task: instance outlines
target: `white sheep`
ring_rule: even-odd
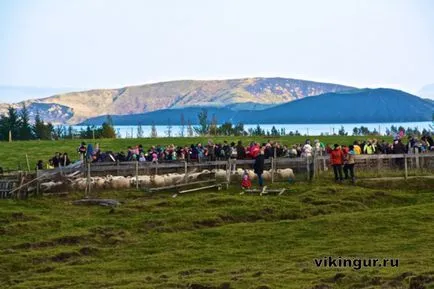
[[[87,185],[87,179],[85,178],[78,178],[80,179],[76,179],[71,185],[72,189],[77,190],[85,190]]]
[[[91,179],[92,188],[93,187],[100,190],[105,188],[106,186],[106,179],[101,177],[95,177]]]
[[[278,169],[277,171],[277,175],[279,179],[285,180],[294,179],[295,177],[295,176],[292,169],[288,168],[286,169]]]
[[[151,176],[150,181],[151,186],[159,187],[163,187],[165,185],[165,181],[163,176],[156,175],[152,175],[154,176]]]
[[[264,170],[262,176],[263,179],[267,181],[271,180],[271,175],[270,171],[266,170]]]
[[[249,176],[249,177],[251,180],[255,180],[257,177],[257,176],[254,172],[254,170],[247,170],[247,172]]]
[[[146,187],[150,186],[151,180],[150,176],[138,176],[138,181],[140,186],[145,187]],[[132,177],[131,180],[131,185],[135,187],[136,185],[136,177]]]
[[[110,183],[110,187],[114,189],[126,189],[130,188],[130,182],[131,184],[130,177],[116,176],[118,177],[113,177]]]
[[[227,176],[226,174],[226,170],[221,169],[217,169],[212,171],[215,173],[215,178],[220,181],[226,180]]]

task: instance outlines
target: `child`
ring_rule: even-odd
[[[244,189],[248,189],[251,188],[251,181],[248,173],[247,170],[244,170],[244,174],[243,172],[241,187]]]

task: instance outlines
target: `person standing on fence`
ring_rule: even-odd
[[[335,180],[336,181],[342,182],[343,180],[342,166],[344,158],[343,152],[338,144],[334,144],[334,148],[331,152],[330,157],[330,161],[333,168]]]
[[[354,172],[355,160],[355,156],[356,154],[354,150],[354,146],[350,144],[349,149],[349,150],[345,156],[344,167],[344,171],[345,179],[349,179],[350,176],[351,178],[352,183],[355,183],[355,176]]]
[[[263,147],[260,151],[260,153],[256,156],[254,166],[254,171],[255,173],[258,177],[258,183],[261,188],[263,187],[263,181],[262,176],[264,169],[264,164],[265,158],[264,153],[264,149]]]
[[[84,161],[87,149],[86,148],[86,143],[84,142],[83,141],[77,150],[77,152],[78,152],[80,156],[80,160],[83,161]]]

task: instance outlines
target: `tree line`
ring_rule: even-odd
[[[25,104],[24,103],[19,111],[11,106],[8,109],[6,114],[0,117],[0,140],[4,141],[13,140],[33,140],[37,139],[42,140],[52,140],[74,138],[116,138],[116,135],[110,115],[108,116],[106,121],[99,127],[93,126],[89,126],[85,129],[78,131],[74,130],[71,126],[67,127],[62,125],[55,126],[50,122],[45,122],[37,110],[33,123],[30,122],[30,113]]]

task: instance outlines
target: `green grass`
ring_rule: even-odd
[[[115,198],[124,202],[116,209],[93,206],[73,206],[70,201],[83,197],[81,193],[73,193],[65,197],[34,198],[24,201],[0,200],[0,288],[185,288],[194,283],[193,288],[316,288],[368,288],[409,288],[409,284],[421,275],[433,277],[434,205],[432,194],[434,186],[434,180],[412,180],[408,182],[361,182],[357,186],[339,185],[324,180],[313,184],[296,183],[288,187],[289,191],[281,196],[239,195],[239,190],[233,186],[228,191],[192,193],[172,198],[170,193],[149,194],[133,191],[99,193],[99,197]],[[367,268],[356,270],[349,268],[316,268],[312,259],[325,256],[371,258],[396,258],[400,260],[399,267]],[[275,187],[287,186],[276,183]],[[434,288],[432,283],[425,288]]]
[[[106,151],[110,150],[115,152],[126,151],[128,146],[142,144],[146,149],[153,145],[166,145],[170,144],[181,145],[188,145],[201,142],[205,145],[210,137],[178,138],[154,138],[132,139],[115,139],[87,140],[81,140],[77,139],[71,140],[47,141],[15,141],[11,143],[5,142],[0,142],[0,166],[6,169],[11,169],[15,170],[20,167],[27,170],[26,155],[28,155],[30,166],[33,171],[38,160],[42,160],[46,163],[49,158],[53,157],[55,152],[67,152],[72,161],[78,159],[77,149],[81,141],[90,142],[94,144],[98,141],[102,150]],[[252,141],[265,142],[270,139],[275,140],[287,145],[299,143],[304,143],[307,137],[303,136],[287,136],[279,138],[261,137],[211,137],[216,144],[225,140],[236,142],[241,139],[245,145]],[[336,143],[345,144],[349,144],[358,139],[365,139],[368,137],[340,136],[324,136],[318,137],[310,136],[309,139],[313,140],[317,138],[326,143],[332,144]],[[378,139],[385,139],[391,142],[391,138],[385,137],[378,137]]]

